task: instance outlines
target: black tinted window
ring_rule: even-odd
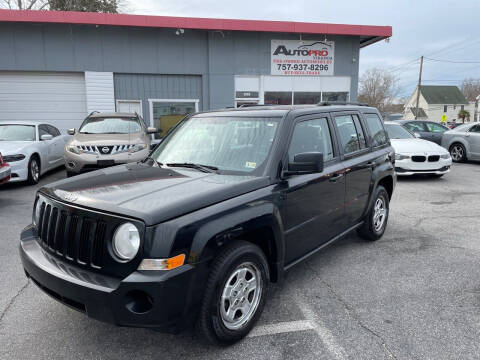
[[[477,125],[473,126],[470,130],[470,132],[480,133],[480,125]]]
[[[289,161],[293,162],[295,155],[300,153],[309,152],[319,152],[323,153],[324,160],[327,161],[334,158],[331,136],[327,118],[322,118],[320,119],[314,119],[300,122],[296,124],[290,145],[289,152]]]
[[[47,125],[47,128],[50,134],[54,137],[58,136],[60,135],[60,131],[55,127],[50,125]]]
[[[45,125],[39,125],[38,129],[39,131],[39,136],[41,139],[41,136],[46,135],[51,135],[49,131],[47,126]]]
[[[366,121],[368,129],[372,138],[372,144],[374,147],[383,145],[388,142],[388,138],[382,122],[377,114],[366,114]]]
[[[360,146],[361,149],[366,148],[366,141],[363,128],[362,126],[359,118],[358,115],[352,115],[354,122],[356,128]]]
[[[354,121],[351,115],[343,115],[335,117],[335,122],[337,126],[340,138],[340,142],[343,149],[344,154],[352,153],[361,149],[359,138]]]

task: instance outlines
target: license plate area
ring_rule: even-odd
[[[115,161],[113,160],[97,160],[97,165],[100,166],[110,166],[115,165]]]

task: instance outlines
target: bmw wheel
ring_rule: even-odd
[[[207,284],[197,324],[197,328],[201,336],[207,339],[210,343],[224,345],[232,344],[246,336],[256,323],[263,309],[267,287],[269,280],[269,271],[267,261],[261,249],[254,244],[244,241],[236,241],[219,254],[214,262]]]

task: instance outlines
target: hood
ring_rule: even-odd
[[[72,138],[69,143],[69,145],[95,145],[104,146],[123,145],[143,143],[147,142],[147,136],[143,133],[117,134],[88,134],[76,133]]]
[[[43,187],[40,191],[50,197],[65,202],[93,209],[136,218],[145,221],[146,225],[153,225],[205,207],[258,189],[269,185],[269,178],[262,177],[222,175],[191,170],[153,167],[147,164],[138,163],[118,166],[92,172],[59,181]]]
[[[8,155],[21,154],[23,151],[25,147],[35,144],[35,142],[31,141],[0,141],[0,153],[4,156]]]
[[[396,153],[405,154],[422,152],[423,153],[428,153],[443,154],[448,152],[447,150],[433,142],[421,139],[414,138],[416,139],[391,139],[391,144],[394,149]]]

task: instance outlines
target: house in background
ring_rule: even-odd
[[[458,118],[458,112],[463,109],[469,111],[470,115],[470,121],[473,121],[474,111],[474,105],[470,104],[457,86],[428,86],[422,85],[420,88],[420,93],[417,119],[420,119],[441,122],[441,118],[443,114],[447,114],[447,121],[463,121]],[[405,119],[411,120],[414,119],[417,111],[416,104],[418,86],[405,104],[404,115]],[[467,122],[469,119],[465,119]]]

